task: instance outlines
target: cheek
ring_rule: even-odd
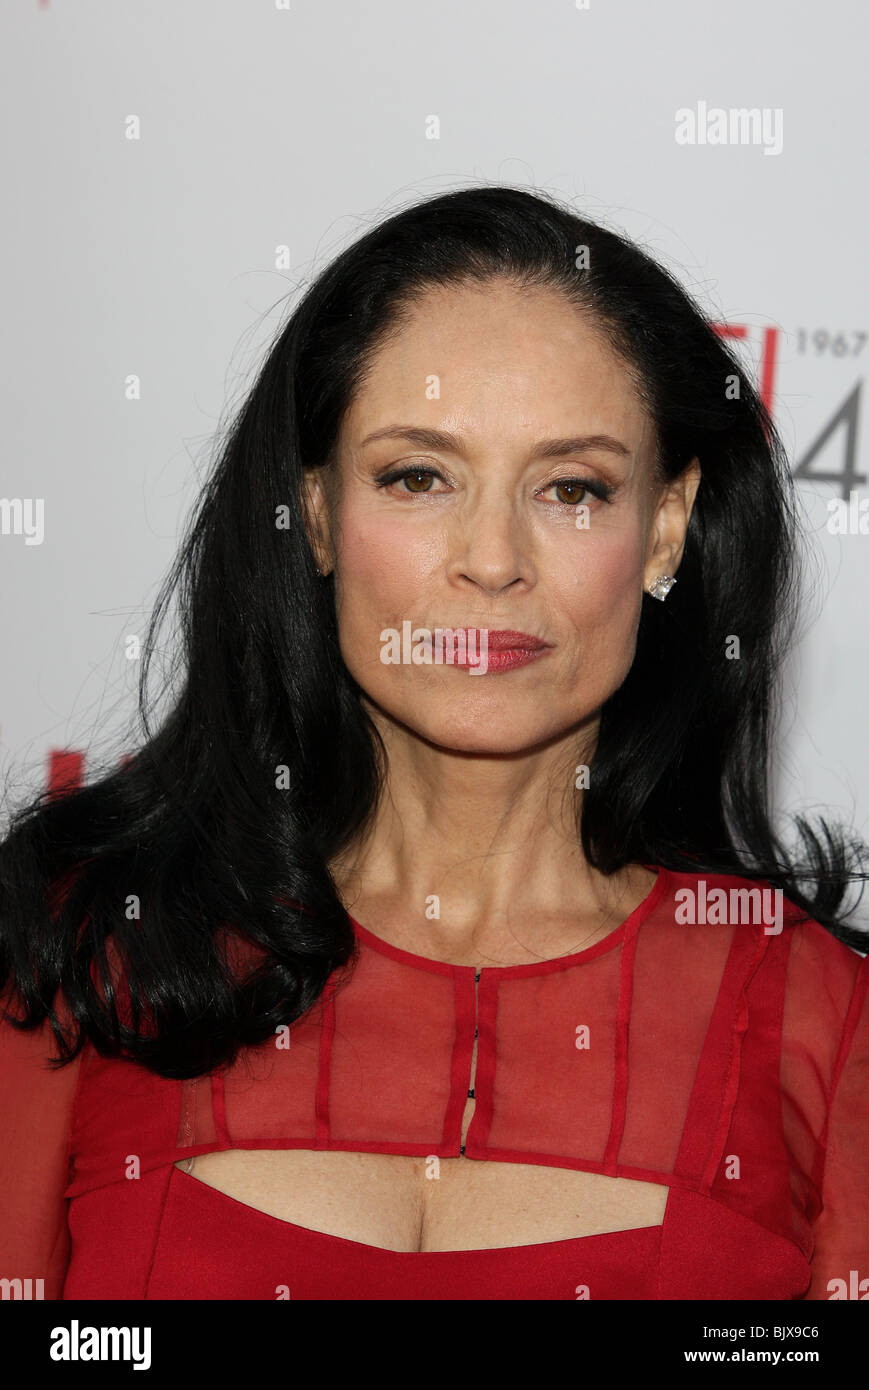
[[[568,588],[577,607],[577,615],[583,624],[595,615],[613,615],[626,606],[635,608],[641,601],[644,565],[643,541],[639,529],[609,533],[579,546],[570,557],[569,571],[561,565],[561,583]]]
[[[632,530],[612,533],[580,546],[572,555],[569,568],[561,567],[554,586],[562,623],[575,634],[575,655],[587,679],[591,670],[598,672],[604,684],[621,682],[632,664],[642,605],[644,554],[641,532]]]
[[[416,594],[423,591],[435,560],[432,545],[408,535],[407,529],[396,525],[394,520],[348,511],[342,519],[338,552],[337,581],[346,603],[375,612],[392,612],[400,605],[405,617],[413,617],[412,603]]]
[[[436,578],[443,568],[443,546],[429,536],[409,534],[410,528],[396,525],[395,519],[367,513],[364,508],[346,508],[342,517],[337,549],[336,596],[340,641],[345,660],[358,679],[366,671],[369,679],[379,679],[387,669],[380,664],[381,632],[388,627],[400,630],[405,619],[425,626],[432,594],[437,592]]]
[[[348,513],[342,519],[338,560],[339,577],[349,589],[359,592],[374,594],[382,587],[387,588],[398,583],[407,559],[400,544],[397,528],[388,526],[382,519],[374,520],[364,515],[358,516]]]

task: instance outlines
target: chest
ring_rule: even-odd
[[[236,1200],[283,1221],[380,1248],[399,1251],[441,1251],[526,1245],[661,1224],[669,1188],[659,1184],[535,1164],[339,1151],[232,1149],[201,1155],[178,1164],[188,1174]],[[476,1109],[476,1041],[462,1119],[462,1145]]]

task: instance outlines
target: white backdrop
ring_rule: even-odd
[[[868,640],[869,534],[859,534],[859,502],[867,512],[867,340],[865,63],[869,18],[857,0],[731,0],[725,5],[686,0],[380,0],[4,0],[0,22],[4,150],[2,415],[4,442],[0,497],[0,769],[10,793],[43,784],[58,750],[81,750],[91,767],[124,751],[138,669],[124,655],[125,637],[139,634],[209,460],[212,433],[240,400],[288,308],[286,297],[372,221],[422,196],[475,182],[501,182],[552,191],[646,246],[700,299],[710,318],[736,331],[768,394],[795,468],[834,474],[829,481],[800,477],[799,494],[811,536],[805,633],[787,668],[785,716],[777,752],[776,807],[830,810],[869,834]],[[850,531],[832,534],[828,502],[853,493]],[[757,110],[757,128],[728,121],[718,144],[715,111]],[[140,378],[140,400],[127,399],[126,380]],[[278,247],[290,247],[290,269],[277,268]]]

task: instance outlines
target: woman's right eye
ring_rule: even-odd
[[[377,481],[377,488],[383,488],[395,482],[403,481],[410,484],[405,490],[411,493],[421,494],[431,491],[431,481],[442,476],[434,470],[425,468],[405,468],[393,470],[382,476]]]

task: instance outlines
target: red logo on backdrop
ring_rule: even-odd
[[[866,475],[857,472],[857,443],[862,381],[858,380],[792,470],[792,476],[797,480],[839,483],[842,498],[847,500],[856,485],[867,481]],[[771,326],[761,329],[758,392],[770,416],[774,418],[775,381],[781,329]],[[859,355],[866,343],[866,332],[849,334],[839,333],[833,336],[824,329],[810,335],[816,350],[828,349],[833,357],[842,358]],[[816,469],[811,465],[840,428],[843,432],[843,449],[840,468],[836,469]],[[747,325],[727,323],[712,323],[712,328],[722,337],[744,340],[750,335]],[[797,334],[798,352],[804,352],[808,335],[802,328]]]
[[[770,326],[762,330],[760,361],[759,394],[769,414],[773,416],[773,405],[776,364],[780,329]],[[721,324],[713,323],[712,328],[722,337],[741,339],[747,339],[749,332],[748,326],[728,323]]]
[[[77,750],[66,750],[50,749],[48,756],[48,793],[52,799],[74,790],[84,783],[84,754]],[[120,768],[127,766],[131,760],[131,755],[125,754],[120,760]]]

